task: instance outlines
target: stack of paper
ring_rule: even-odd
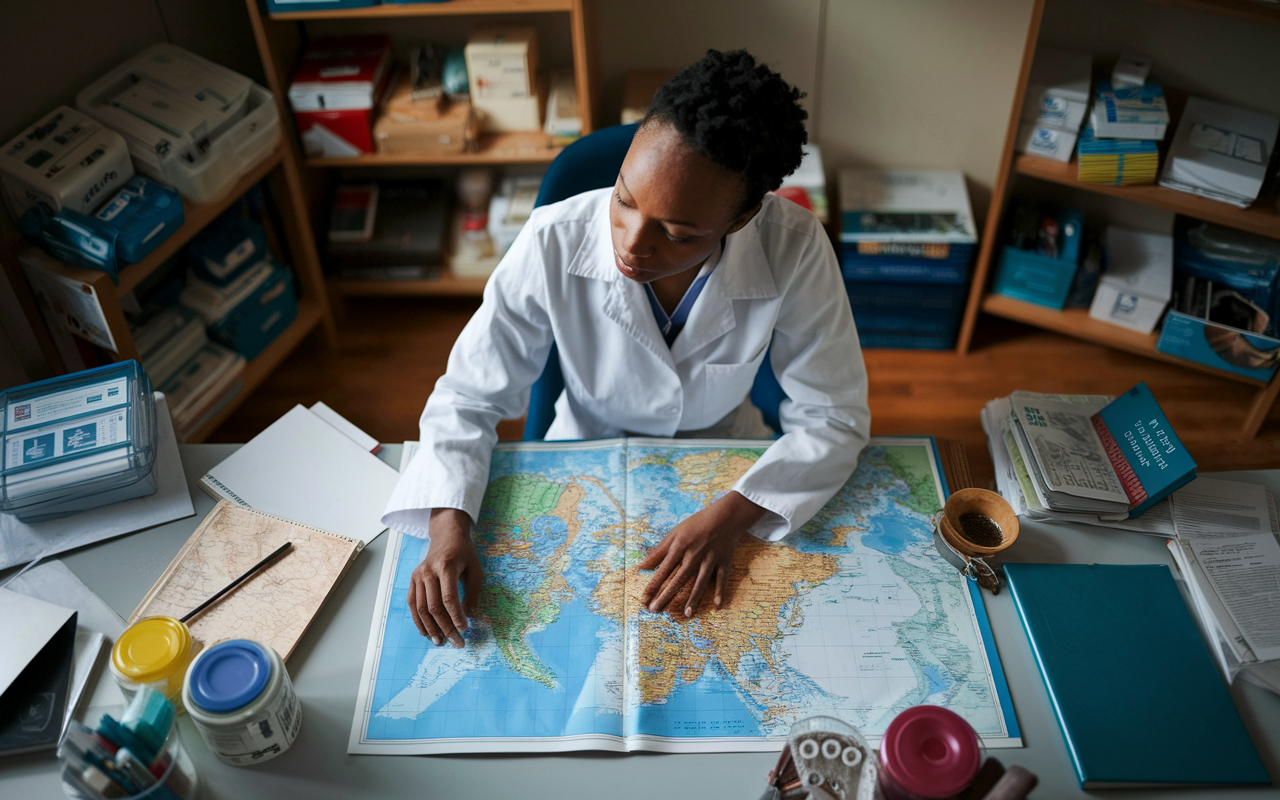
[[[169,399],[175,432],[180,441],[186,441],[234,398],[240,387],[239,378],[246,365],[244,357],[210,341],[168,381],[160,388]]]
[[[368,451],[366,442],[357,441],[342,430],[300,404],[211,470],[200,481],[201,488],[216,499],[224,500],[365,542],[373,541],[385,528],[380,519],[399,476],[397,471]],[[324,417],[337,415],[329,408]]]
[[[1091,126],[1086,127],[1078,142],[1078,180],[1082,182],[1115,185],[1151,184],[1155,181],[1159,163],[1158,142],[1151,140],[1108,138],[1099,138]]]
[[[1116,398],[1088,395],[1051,395],[1021,392],[988,403],[981,414],[996,471],[997,487],[1019,515],[1106,526],[1162,535],[1173,532],[1167,504],[1160,501],[1194,477],[1195,466],[1144,383]]]
[[[1092,57],[1089,53],[1041,46],[1037,51],[1029,79],[1019,130],[1018,145],[1020,152],[1065,162],[1070,160],[1089,103],[1092,65]]]
[[[1275,147],[1280,121],[1276,117],[1193,97],[1189,99],[1170,150],[1166,166],[1160,180],[1162,186],[1224,202],[1243,208],[1254,203],[1266,177],[1266,171]]]
[[[1197,620],[1219,667],[1228,683],[1240,676],[1280,695],[1280,600],[1274,576],[1280,572],[1280,531],[1274,495],[1262,485],[1199,478],[1175,494],[1172,502],[1176,537],[1167,544],[1186,582]]]

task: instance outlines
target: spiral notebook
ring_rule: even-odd
[[[206,647],[224,639],[249,638],[269,645],[287,660],[313,618],[364,546],[364,542],[328,532],[223,500],[209,513],[130,616],[130,624],[144,617],[162,615],[180,618],[211,597],[288,540],[292,549],[187,623],[194,637]]]

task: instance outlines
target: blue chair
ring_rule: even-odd
[[[592,133],[566,147],[551,164],[542,182],[534,207],[550,204],[584,192],[614,185],[638,125],[631,124],[608,127]],[[544,370],[532,387],[523,437],[525,441],[542,440],[555,417],[554,404],[565,388],[557,347],[553,344]],[[750,395],[753,403],[761,410],[767,424],[780,434],[779,406],[785,395],[773,372],[767,355],[754,381]]]

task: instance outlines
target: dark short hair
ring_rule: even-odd
[[[658,90],[640,127],[658,120],[672,125],[693,147],[715,163],[744,177],[747,192],[740,212],[755,206],[801,164],[803,145],[809,141],[804,123],[808,115],[798,102],[805,95],[743,49],[725,52],[712,49],[699,61],[681,70]]]

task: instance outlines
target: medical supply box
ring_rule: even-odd
[[[161,42],[148,48],[86,87],[76,97],[77,108],[123,136],[138,172],[175,187],[183,197],[198,204],[214,201],[229,191],[238,179],[271,152],[279,140],[279,115],[271,93],[244,76],[173,45]]]
[[[237,278],[242,272],[269,255],[263,227],[256,222],[228,213],[222,215],[193,238],[187,248],[193,272],[202,280],[217,286],[226,286]]]
[[[136,361],[131,360],[9,389],[0,394],[4,409],[3,436],[3,460],[0,464],[0,510],[30,522],[64,515],[156,492],[156,478],[153,470],[157,447],[156,409],[148,376]]]
[[[39,203],[53,213],[68,208],[79,213],[89,213],[114,191],[126,184],[135,173],[126,142],[120,135],[87,116],[68,107],[60,106],[7,144],[0,156],[0,182],[4,200],[15,221],[31,206]]]
[[[1101,321],[1108,322],[1145,334],[1151,334],[1158,325],[1171,298],[1173,282],[1173,236],[1166,234],[1151,233],[1109,226],[1105,234],[1108,267],[1101,277],[1088,316]]]
[[[205,320],[209,337],[251,360],[261,353],[297,316],[297,306],[291,270],[264,259],[245,271],[239,279],[223,287],[213,286],[191,275],[181,294],[181,303]]]
[[[138,263],[184,223],[185,217],[183,206],[177,191],[158,182],[136,175],[91,214],[82,214],[67,207],[54,213],[39,204],[28,209],[19,220],[19,228],[25,236],[40,243],[53,255],[66,262],[104,271],[117,283],[120,264]]]
[[[482,27],[474,30],[465,48],[471,100],[485,131],[493,133],[542,130],[542,108],[547,93],[546,82],[539,80],[537,29],[530,26]]]
[[[322,157],[351,157],[375,151],[372,133],[375,112],[390,81],[392,63],[390,38],[384,35],[323,37],[312,42],[304,54],[289,89],[289,98],[306,155]]]

